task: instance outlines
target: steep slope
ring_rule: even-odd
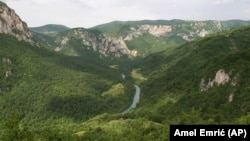
[[[55,43],[54,42],[55,38],[56,38],[55,36],[62,32],[71,29],[63,25],[50,24],[46,25],[38,27],[32,27],[28,28],[31,30],[32,35],[34,39],[35,40],[41,44],[46,47],[47,46],[53,49],[57,48],[56,47]]]
[[[122,79],[120,70],[98,57],[104,42],[107,47],[104,55],[117,55],[110,51],[110,46],[118,46],[123,43],[114,41],[115,38],[110,38],[95,30],[90,30],[79,28],[65,31],[55,36],[58,46],[66,55],[52,51],[46,48],[36,48],[24,40],[18,40],[14,34],[0,34],[0,140],[67,140],[71,141],[88,140],[143,140],[147,141],[158,140],[169,140],[169,124],[249,124],[250,119],[249,110],[249,76],[250,64],[249,59],[250,27],[227,31],[187,43],[181,46],[148,56],[139,65],[135,65],[136,72],[132,71],[132,75],[141,72],[146,78],[140,81],[141,91],[141,100],[137,108],[124,115],[119,113],[129,105],[134,93],[133,85],[134,83],[127,72],[126,79]],[[144,34],[149,37],[156,36],[149,32]],[[77,54],[70,54],[72,50]]]
[[[131,55],[131,51],[127,48],[127,46],[123,40],[122,39],[109,37],[106,36],[100,32],[96,30],[90,30],[82,28],[76,28],[64,32],[58,35],[54,41],[57,47],[56,47],[55,51],[64,53],[64,54],[72,56],[80,56],[87,53],[88,54],[92,52],[92,54],[94,53],[101,56],[109,56],[120,57],[124,55]]]
[[[145,117],[145,115],[155,121],[161,122],[165,120],[170,120],[174,123],[243,123],[248,122],[242,119],[249,117],[249,97],[248,93],[249,85],[249,67],[250,63],[248,57],[250,53],[249,46],[250,40],[250,27],[248,27],[221,33],[196,41],[186,44],[175,49],[156,54],[149,57],[142,63],[141,70],[148,78],[141,88],[145,91],[142,95],[143,99],[141,103],[141,109],[136,111]]]
[[[249,59],[250,49],[249,44],[250,40],[250,27],[243,28],[227,31],[185,44],[179,47],[169,49],[163,52],[151,55],[145,59],[137,70],[147,77],[141,85],[141,99],[136,109],[124,115],[110,115],[106,114],[100,115],[84,123],[74,134],[78,138],[85,140],[164,140],[169,140],[169,124],[249,124],[250,115],[249,114],[249,100],[250,98],[248,94],[250,81],[249,76],[250,63]]]
[[[14,10],[10,8],[5,4],[1,2],[0,3],[0,33],[3,33],[15,36],[17,39],[22,40],[29,41],[27,42],[33,43],[32,39],[31,41],[32,36],[29,30],[28,29],[27,24],[21,20],[19,16],[16,14]]]
[[[120,72],[116,69],[112,68],[102,60],[98,58],[91,58],[88,56],[72,57],[63,55],[50,50],[46,48],[37,48],[25,40],[24,35],[20,36],[15,34],[7,33],[0,33],[0,122],[0,140],[50,140],[54,139],[58,140],[56,135],[61,133],[53,130],[62,129],[66,136],[71,137],[79,122],[83,122],[97,115],[104,113],[118,113],[126,107],[132,98],[133,86],[128,78],[125,83],[120,75]],[[113,93],[113,88],[117,85],[122,86],[118,92]],[[5,22],[5,19],[0,19],[1,24]],[[10,31],[9,26],[4,26]],[[0,3],[2,7],[7,5]],[[12,16],[9,18],[16,18]]]
[[[84,49],[91,50],[102,56],[120,57],[122,56],[137,57],[144,57],[152,53],[162,51],[168,48],[177,46],[194,40],[200,38],[202,38],[210,34],[236,27],[247,25],[249,25],[250,23],[249,21],[232,20],[230,21],[195,21],[173,20],[168,21],[164,20],[159,20],[153,21],[145,20],[143,21],[135,21],[123,22],[117,21],[101,25],[88,29],[80,28],[76,28],[69,30],[58,25],[47,25],[42,27],[32,28],[34,37],[39,41],[51,47],[57,51],[60,51],[67,55],[78,56],[87,51],[82,50]],[[52,36],[46,33],[55,33],[56,36]],[[55,26],[55,29],[51,28]],[[61,29],[58,34],[58,30]],[[91,51],[87,52],[91,54]]]
[[[180,45],[184,43],[189,42],[198,38],[204,37],[207,35],[221,31],[240,26],[249,25],[250,23],[249,21],[232,20],[230,21],[195,21],[173,20],[168,21],[166,20],[150,21],[146,20],[144,21],[137,21],[121,22],[117,21],[101,25],[93,28],[93,29],[97,29],[101,31],[110,36],[122,38],[126,43],[129,49],[133,49],[137,51],[137,55],[141,56],[145,56],[152,53],[162,51],[167,48]]]
[[[118,113],[126,107],[132,97],[132,93],[129,93],[133,86],[130,86],[129,81],[123,82],[119,72],[115,69],[111,68],[103,62],[85,57],[69,57],[42,49],[36,48],[25,42],[20,42],[12,36],[0,34],[0,64],[1,68],[0,73],[0,104],[1,118],[5,118],[7,119],[0,122],[1,130],[0,138],[5,131],[6,127],[3,127],[3,122],[7,120],[10,113],[18,113],[22,118],[20,119],[22,125],[26,125],[31,130],[38,130],[42,132],[42,128],[47,128],[46,122],[52,125],[65,125],[65,127],[77,121],[84,121],[99,114],[106,113]],[[116,92],[114,97],[111,88],[118,84],[122,86],[121,92]],[[105,97],[101,94],[105,92]]]

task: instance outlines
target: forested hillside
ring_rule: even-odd
[[[162,122],[166,119],[170,119],[179,124],[202,123],[213,123],[217,124],[226,123],[249,123],[249,98],[248,93],[250,80],[249,71],[249,59],[250,27],[244,27],[246,28],[237,29],[212,35],[201,40],[194,41],[171,50],[169,50],[150,56],[144,60],[141,65],[141,71],[146,76],[148,76],[148,80],[142,85],[143,92],[143,101],[141,101],[141,108],[139,108],[137,112],[145,116],[151,117],[155,112],[155,116],[151,119]],[[149,110],[154,113],[148,113]]]
[[[8,35],[0,34],[0,46],[1,50],[0,55],[1,64],[0,85],[1,136],[3,135],[3,139],[10,140],[20,137],[15,134],[26,132],[26,126],[28,131],[34,132],[37,131],[42,132],[43,128],[49,129],[50,126],[60,126],[64,128],[74,123],[83,122],[99,114],[106,113],[117,113],[126,108],[132,97],[132,93],[130,93],[130,88],[133,92],[133,85],[129,84],[129,80],[123,81],[118,70],[111,68],[103,62],[101,63],[99,59],[95,60],[92,57],[90,61],[87,56],[81,58],[79,57],[69,57],[41,48],[34,47],[23,41],[19,41],[15,38]],[[14,125],[5,125],[9,122],[14,122],[17,117],[20,122],[20,126],[25,127],[25,131],[22,128],[12,134]],[[116,92],[114,96],[109,96],[114,92],[109,89],[118,84],[122,85],[121,92]],[[107,92],[106,96],[101,94]]]
[[[109,72],[105,72],[113,70],[103,66],[100,68],[96,66],[82,66],[81,63],[75,64],[78,59],[35,48],[30,46],[26,43],[20,42],[16,48],[13,42],[18,42],[12,37],[2,35],[2,39],[13,43],[6,43],[2,40],[6,45],[4,50],[9,51],[7,48],[8,44],[20,52],[17,56],[14,51],[13,56],[1,54],[3,59],[2,64],[6,65],[1,77],[4,78],[1,85],[2,89],[1,103],[3,116],[2,119],[3,138],[20,138],[27,139],[30,137],[35,140],[43,139],[48,140],[54,139],[75,140],[169,140],[169,124],[249,124],[249,98],[248,94],[249,86],[249,47],[250,27],[236,29],[212,35],[201,40],[194,41],[179,47],[149,56],[143,60],[137,68],[146,78],[140,85],[142,90],[141,97],[138,107],[134,110],[126,114],[119,114],[126,106],[130,99],[122,93],[117,93],[117,91],[122,91],[119,82],[127,88],[131,87],[131,81],[125,82],[122,78],[118,79],[120,74],[114,70],[111,77]],[[133,89],[124,92],[127,94],[133,94]],[[14,121],[18,124],[10,125]],[[23,59],[18,59],[21,55]],[[39,64],[34,60],[39,60]],[[63,62],[59,61],[66,58]],[[92,70],[100,70],[92,72]],[[19,136],[14,135],[15,132]]]
[[[70,28],[63,25],[49,24],[47,25],[46,25],[39,27],[30,27],[29,29],[34,32],[47,35],[49,36],[53,36],[57,35],[57,34],[65,31],[70,29]]]
[[[26,25],[8,6],[0,1],[0,113],[0,140],[7,141],[82,141],[90,140],[111,141],[153,141],[169,141],[169,128],[171,124],[250,124],[250,98],[249,93],[250,87],[250,27],[246,26],[250,21],[230,21],[226,23],[213,21],[205,22],[195,22],[178,20],[162,21],[115,22],[90,29],[81,28],[67,29],[67,27],[55,25],[35,29],[37,33],[31,34]],[[135,92],[134,84],[140,87],[140,100],[136,108],[126,113],[122,112],[130,106]],[[215,28],[220,25],[220,30]],[[46,36],[47,32],[52,33]]]
[[[86,49],[98,53],[103,57],[114,57],[118,58],[122,56],[137,57],[143,58],[153,53],[159,52],[169,48],[175,47],[194,40],[197,39],[202,38],[211,34],[237,27],[249,25],[249,21],[236,20],[222,21],[196,21],[174,20],[145,20],[141,21],[127,21],[129,22],[116,21],[94,27],[89,29],[81,28],[77,28],[69,29],[61,25],[48,25],[30,28],[33,32],[34,37],[39,41],[46,44],[57,51],[60,51],[67,55],[78,56],[84,53]]]
[[[120,37],[125,40],[127,45],[130,50],[135,50],[138,56],[143,57],[156,52],[162,51],[168,48],[175,47],[194,40],[200,38],[202,38],[210,34],[212,34],[233,28],[243,26],[249,25],[250,21],[235,20],[221,21],[210,20],[206,21],[197,21],[175,20],[144,20],[140,21],[129,21],[125,22],[121,21],[115,21],[110,23],[99,25],[92,29],[97,29],[112,37]]]

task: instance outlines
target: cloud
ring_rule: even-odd
[[[246,4],[250,4],[250,1],[248,0],[238,0],[241,2]]]
[[[214,4],[222,4],[231,3],[235,1],[233,0],[217,0],[211,3]]]
[[[241,3],[250,4],[250,1],[248,0],[216,0],[211,3],[213,4],[230,4],[235,3],[238,4],[236,3],[240,4]]]
[[[33,3],[38,4],[49,4],[50,1],[44,0],[29,0]]]
[[[249,0],[190,0],[186,1],[180,0],[109,0],[9,0],[5,0],[10,7],[14,9],[23,20],[27,22],[29,26],[38,26],[51,23],[58,24],[63,24],[70,27],[90,27],[112,21],[117,20],[121,20],[126,21],[130,20],[155,19],[164,19],[168,20],[173,19],[202,20],[214,19],[218,20],[223,19],[231,19],[235,18],[240,19],[249,19],[249,4],[248,6]]]

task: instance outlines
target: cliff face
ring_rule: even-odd
[[[124,39],[125,40],[126,40],[130,41],[137,37],[138,37],[146,33],[148,33],[156,37],[158,37],[163,36],[172,31],[172,27],[168,25],[142,25],[137,28],[137,29],[133,27],[130,27],[128,31],[127,30],[127,34]]]
[[[194,40],[206,37],[208,35],[212,34],[233,28],[250,25],[250,21],[235,20],[221,21],[213,20],[201,21],[179,20],[144,20],[140,21],[125,21],[127,22],[120,21],[116,21],[100,25],[92,28],[100,31],[109,36],[117,38],[122,38],[128,47],[129,49],[133,49],[131,52],[138,56],[143,57],[150,55],[150,54],[163,51],[169,48],[175,47]]]
[[[171,36],[180,37],[186,41],[191,41],[197,38],[198,37],[205,37],[206,35],[214,33],[222,30],[223,29],[221,21],[207,21],[201,22],[197,21],[187,22],[189,21],[185,21],[182,23],[177,24],[159,25],[150,25],[146,24],[140,25],[136,27],[131,26],[126,32],[124,36],[124,40],[126,40],[130,41],[142,35],[147,33],[152,35],[156,37],[169,37]]]
[[[28,42],[33,43],[33,41],[31,39],[32,36],[31,33],[28,28],[26,23],[21,20],[19,16],[15,13],[15,11],[10,8],[6,5],[2,3],[0,3],[0,33],[8,34],[14,36],[19,40],[23,40]]]
[[[198,38],[202,38],[210,34],[222,31],[228,28],[226,22],[220,21],[184,21],[176,22],[172,21],[172,24],[170,21],[163,23],[157,23],[151,24],[146,22],[142,24],[137,23],[126,23],[115,25],[111,28],[107,28],[105,31],[100,28],[87,29],[81,28],[72,29],[63,34],[59,34],[55,42],[56,46],[56,51],[67,50],[63,52],[69,55],[78,56],[77,52],[73,49],[69,49],[69,46],[73,46],[72,41],[73,42],[78,42],[77,44],[84,48],[91,49],[105,56],[111,56],[120,57],[125,55],[132,56],[141,56],[143,57],[153,53],[162,51],[170,47],[177,46],[194,40]],[[72,39],[78,39],[73,41]],[[72,45],[69,45],[70,42]]]
[[[131,51],[128,48],[125,42],[120,38],[108,37],[101,33],[96,31],[93,31],[82,28],[75,28],[77,29],[68,30],[66,34],[56,37],[58,38],[54,41],[57,46],[54,51],[61,51],[66,49],[69,51],[65,53],[73,56],[77,56],[77,53],[73,48],[69,49],[66,48],[70,48],[71,44],[73,40],[77,41],[79,43],[78,46],[79,48],[83,48],[97,52],[104,56],[110,56],[120,57],[124,55],[132,55]]]

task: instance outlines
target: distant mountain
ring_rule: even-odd
[[[38,41],[43,42],[53,48],[57,51],[61,51],[68,55],[72,55],[76,56],[81,54],[80,49],[87,48],[99,52],[100,55],[118,57],[126,55],[131,56],[137,56],[144,57],[152,53],[162,51],[170,47],[174,47],[194,40],[198,38],[202,38],[208,35],[218,32],[236,27],[244,26],[250,24],[250,21],[233,20],[227,21],[202,21],[166,20],[157,20],[153,21],[147,20],[141,21],[127,21],[129,22],[116,21],[109,23],[101,25],[88,29],[84,29],[76,28],[72,29],[62,28],[61,32],[58,31],[58,25],[55,26],[55,30],[52,25],[43,26],[45,27],[32,28],[34,37],[37,37]],[[46,33],[57,33],[52,37]],[[74,46],[74,49],[71,48]],[[33,30],[38,29],[40,30]]]
[[[238,20],[226,20],[228,21],[223,21],[223,24],[226,30],[232,28],[244,26],[246,26],[250,24],[250,23],[249,19],[248,21]]]
[[[173,20],[157,20],[153,21],[147,20],[141,21],[131,21],[125,22],[117,21],[97,26],[92,28],[99,30],[112,37],[118,37],[123,39],[126,43],[129,49],[136,51],[138,56],[145,56],[152,53],[162,51],[170,47],[181,45],[181,44],[195,40],[195,39],[204,37],[210,34],[237,27],[249,25],[250,21],[235,20],[223,21],[195,21]]]
[[[122,28],[122,26],[128,26],[145,25],[174,25],[191,24],[197,22],[204,22],[202,23],[211,22],[216,22],[222,26],[219,26],[225,30],[231,28],[248,25],[250,24],[250,21],[238,20],[232,20],[222,21],[214,20],[200,21],[184,20],[178,19],[174,19],[172,20],[150,20],[132,21],[114,21],[109,23],[98,25],[94,27],[91,28],[93,29],[97,29],[105,33],[110,33],[112,36],[112,31],[116,31],[113,29],[119,29],[119,27]],[[118,32],[117,31],[113,33],[113,35],[118,34]]]
[[[51,36],[53,36],[57,35],[57,34],[65,31],[70,29],[70,28],[63,25],[49,24],[47,25],[46,25],[38,27],[29,27],[30,30],[34,32],[43,34]]]
[[[95,53],[99,54],[100,58],[102,56],[109,56],[120,57],[124,55],[131,55],[131,51],[127,48],[127,46],[123,40],[119,38],[112,37],[108,37],[97,30],[93,30],[82,28],[73,28],[75,29],[68,30],[57,35],[55,38],[54,42],[56,46],[55,51],[64,53],[64,54],[72,56],[80,56],[84,54]]]

